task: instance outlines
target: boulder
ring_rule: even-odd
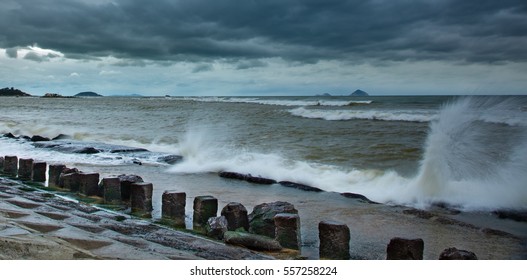
[[[174,164],[181,162],[183,159],[183,157],[178,155],[168,155],[166,156],[162,156],[157,159],[158,162],[161,162],[173,165]]]
[[[247,231],[249,230],[249,226],[248,213],[246,208],[240,203],[235,202],[231,202],[224,207],[221,212],[221,216],[225,216],[228,224],[228,230],[233,231],[237,230],[238,228],[242,228]]]
[[[279,242],[271,238],[264,236],[242,232],[227,231],[224,235],[224,239],[225,243],[245,247],[253,250],[260,251],[280,251],[282,248]]]
[[[408,239],[400,238],[396,237],[391,239],[387,247],[387,260],[423,260],[424,241],[421,239]]]
[[[12,139],[16,138],[16,136],[9,132],[9,133],[4,134],[3,137],[7,138],[11,138]]]
[[[31,137],[30,141],[35,142],[51,141],[50,140],[50,138],[45,137],[37,135],[35,135]]]
[[[95,154],[100,152],[100,151],[92,147],[84,147],[79,149],[78,149],[74,151],[74,153],[83,154]]]
[[[278,182],[276,180],[261,177],[257,177],[253,176],[250,174],[243,174],[235,172],[229,172],[223,171],[218,173],[219,176],[225,178],[233,179],[242,180],[252,183],[259,184],[274,184]]]
[[[283,213],[287,213],[298,214],[298,212],[291,203],[278,201],[278,202],[269,203],[265,203],[255,206],[252,213],[248,217],[250,226],[249,231],[253,233],[263,235],[271,238],[275,238],[275,232],[276,230],[274,222],[274,218],[276,214]]]
[[[68,135],[62,134],[60,134],[55,137],[50,140],[54,140],[52,141],[56,140],[61,140],[68,139],[72,139],[72,137]]]
[[[285,187],[293,188],[305,191],[318,192],[323,192],[323,190],[318,188],[302,184],[288,181],[280,181],[279,184]]]
[[[373,204],[379,204],[379,203],[372,201],[365,196],[360,194],[346,192],[344,193],[339,194],[345,197],[358,200],[361,202],[363,202]]]
[[[520,222],[527,222],[527,211],[507,210],[498,210],[493,213],[495,214],[501,219],[509,219]]]
[[[443,251],[439,256],[439,260],[477,260],[477,256],[472,252],[464,250],[460,250],[454,247],[450,248],[448,248]]]
[[[206,224],[205,229],[205,234],[210,237],[220,240],[222,240],[224,237],[225,232],[227,232],[227,220],[224,216],[221,216],[217,217],[213,217],[209,218]]]

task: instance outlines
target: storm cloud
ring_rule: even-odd
[[[219,59],[231,60],[240,69],[265,66],[259,59],[276,58],[298,63],[314,63],[321,60],[336,60],[357,63],[364,61],[454,61],[458,63],[490,63],[525,62],[527,58],[527,3],[521,0],[517,1],[470,0],[406,1],[373,0],[369,1],[342,0],[306,1],[294,0],[236,1],[232,0],[214,1],[197,0],[189,1],[145,1],[123,0],[108,1],[54,0],[50,1],[8,0],[0,3],[0,48],[9,49],[37,44],[41,47],[59,51],[69,58],[95,59],[108,56],[134,61],[178,62],[183,61],[205,63]],[[27,60],[39,57],[26,55]]]

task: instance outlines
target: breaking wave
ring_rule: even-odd
[[[423,110],[419,111],[414,110],[410,111],[386,111],[364,110],[331,110],[309,109],[302,107],[300,107],[287,111],[295,116],[306,118],[327,120],[332,121],[337,121],[357,119],[370,120],[397,121],[422,122],[428,122],[436,119],[438,115],[433,112]]]

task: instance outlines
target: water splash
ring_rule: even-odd
[[[411,196],[404,199],[419,206],[426,206],[436,202],[444,202],[468,209],[527,208],[527,127],[527,115],[522,109],[525,105],[525,98],[461,98],[455,103],[449,104],[441,110],[438,121],[432,122],[419,174],[409,185]]]

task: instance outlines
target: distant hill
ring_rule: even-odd
[[[322,94],[318,94],[315,96],[320,97],[328,97],[332,96],[332,95],[328,93],[324,93]]]
[[[77,97],[100,97],[103,95],[97,94],[98,93],[87,91],[89,92],[81,92],[75,95]]]
[[[370,95],[366,92],[359,89],[355,90],[352,94],[351,92],[350,96],[368,96]]]
[[[18,89],[14,89],[13,87],[9,88],[4,88],[0,89],[0,96],[31,96],[31,95],[22,91]]]

